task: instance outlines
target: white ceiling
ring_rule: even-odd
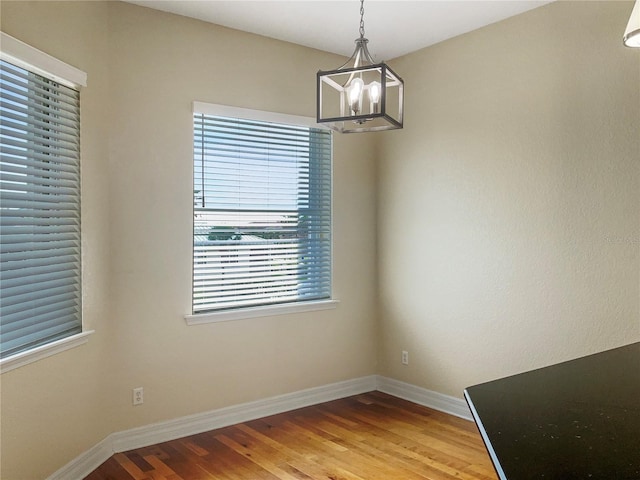
[[[359,36],[360,4],[357,0],[128,0],[131,3],[202,20],[224,26],[347,56],[353,52],[355,39]],[[364,6],[365,36],[370,40],[369,49],[375,61],[385,61],[422,48],[549,3],[554,0],[433,0],[366,0]]]

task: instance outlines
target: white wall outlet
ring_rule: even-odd
[[[401,363],[404,365],[408,365],[409,363],[409,355],[408,351],[402,351]]]
[[[143,387],[138,387],[133,389],[133,405],[139,405],[143,404],[144,398],[144,396]]]

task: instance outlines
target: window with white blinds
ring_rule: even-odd
[[[4,358],[81,332],[80,233],[80,111],[78,91],[4,59],[0,66],[0,254],[0,354]]]
[[[194,113],[194,237],[193,260],[193,314],[246,307],[325,299],[331,298],[331,207],[332,137],[328,130],[304,126],[198,113]]]

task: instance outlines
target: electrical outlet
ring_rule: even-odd
[[[409,363],[409,355],[408,351],[402,351],[401,363],[404,365],[408,365]]]
[[[139,405],[143,404],[144,398],[144,396],[143,387],[138,387],[133,389],[133,405]]]

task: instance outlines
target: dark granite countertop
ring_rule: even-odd
[[[550,479],[564,480],[585,479],[640,480],[640,342],[556,365],[466,388],[464,393],[500,479],[505,480]]]

